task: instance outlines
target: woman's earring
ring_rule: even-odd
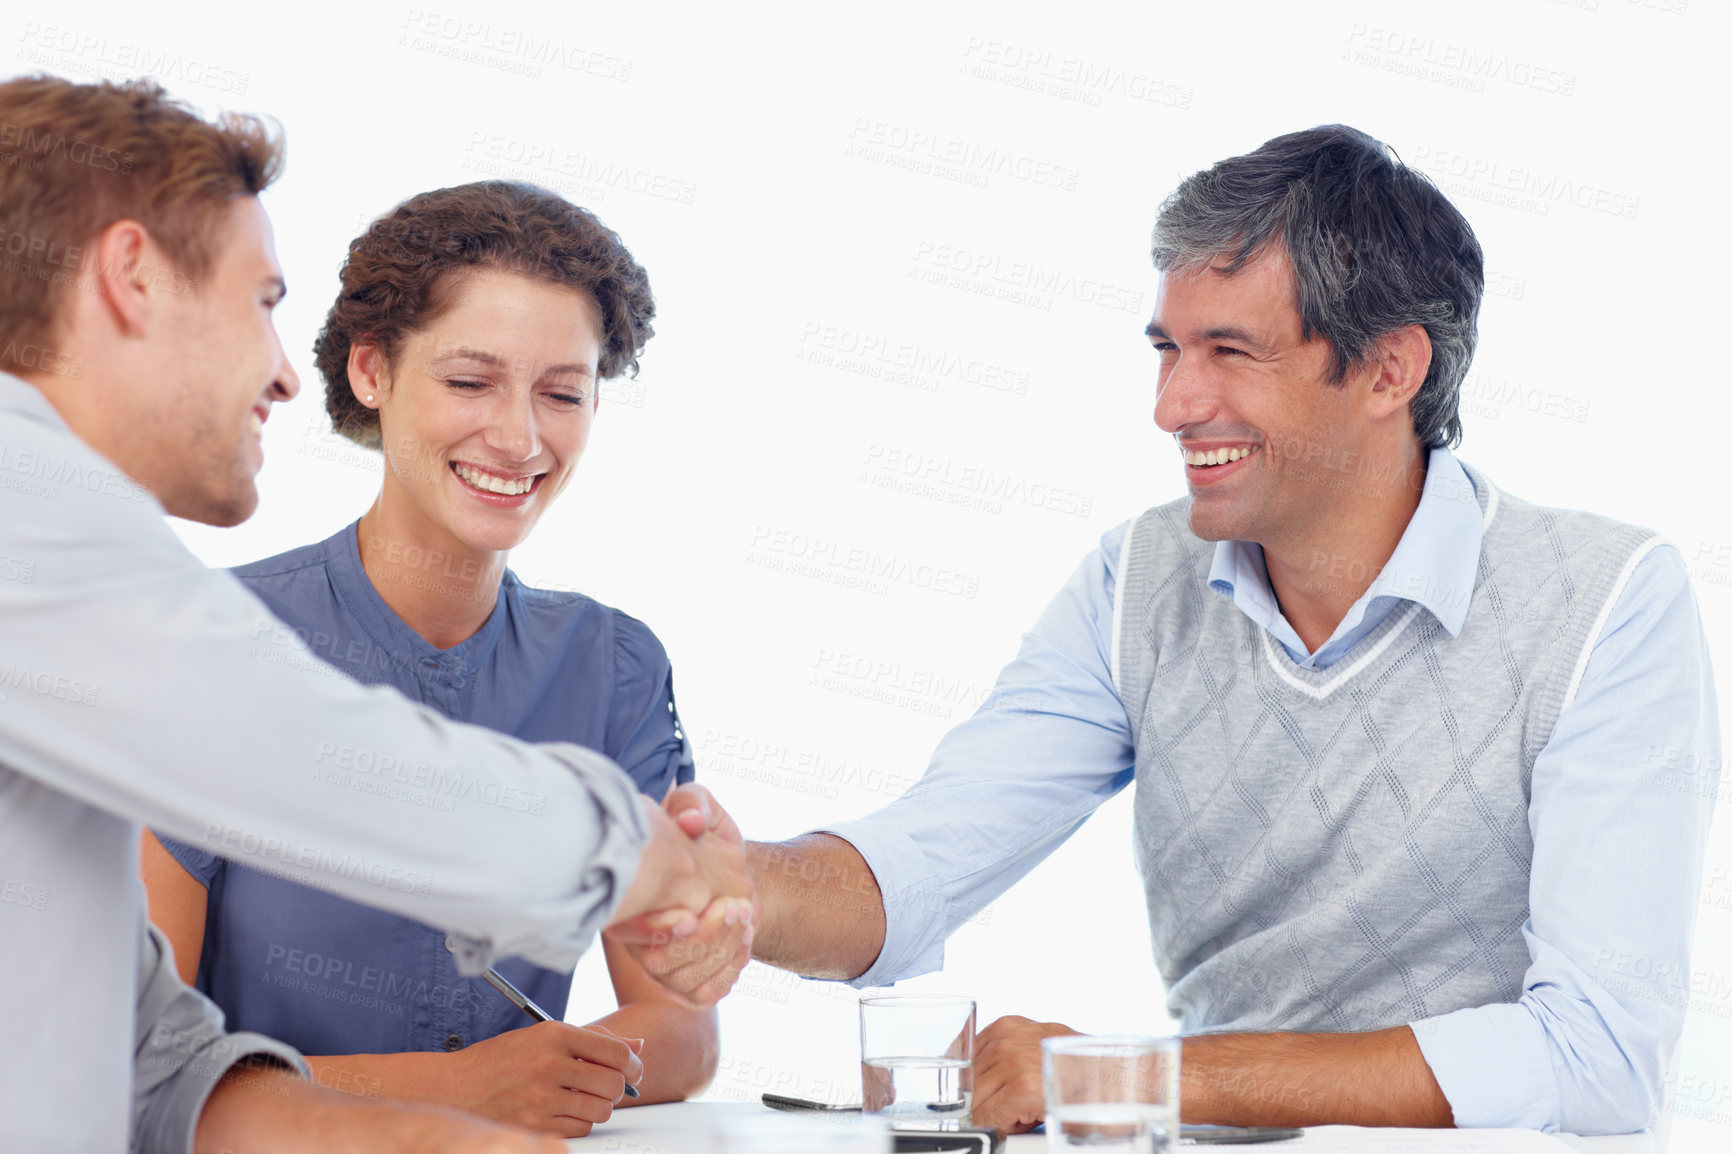
[[[374,400],[374,396],[371,394],[367,394],[364,399],[365,403],[371,404]]]

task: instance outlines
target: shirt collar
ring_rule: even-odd
[[[478,631],[449,649],[438,649],[412,629],[385,601],[367,574],[359,552],[359,519],[323,542],[324,557],[330,579],[347,606],[380,645],[414,663],[423,676],[434,676],[452,680],[486,660],[495,651],[510,615],[509,604],[519,586],[507,571],[496,594],[493,611]],[[461,574],[447,573],[434,566],[425,572],[431,580],[459,580]]]
[[[70,432],[69,427],[59,413],[39,389],[13,374],[0,370],[0,409],[16,412],[51,428]]]
[[[1474,481],[1447,448],[1432,448],[1425,485],[1419,505],[1396,548],[1362,600],[1382,596],[1413,601],[1428,609],[1453,638],[1459,634],[1465,619],[1476,576],[1484,529],[1484,515]]]
[[[1338,634],[1356,627],[1370,602],[1381,597],[1414,602],[1428,609],[1454,638],[1464,623],[1476,573],[1484,528],[1484,516],[1474,482],[1448,448],[1431,448],[1426,479],[1419,503],[1389,561],[1342,621]],[[1263,627],[1292,633],[1281,614],[1269,582],[1261,545],[1248,541],[1224,540],[1217,543],[1208,578],[1212,589],[1233,599],[1242,611]]]

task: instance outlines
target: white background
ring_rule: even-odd
[[[1174,450],[1151,424],[1155,360],[1140,332],[1154,297],[1146,240],[1159,202],[1183,175],[1292,129],[1339,120],[1371,132],[1439,181],[1478,230],[1490,276],[1460,453],[1516,495],[1653,525],[1684,549],[1721,670],[1732,668],[1732,527],[1720,448],[1726,416],[1723,161],[1725,8],[1698,0],[1468,0],[1454,4],[1331,3],[909,6],[549,4],[149,6],[62,0],[8,4],[0,22],[0,71],[129,76],[148,70],[197,106],[274,113],[289,133],[288,175],[266,196],[291,290],[278,322],[307,390],[269,422],[260,514],[233,531],[181,528],[211,564],[239,563],[324,537],[366,508],[378,465],[326,432],[310,352],[348,240],[374,216],[415,191],[494,176],[539,181],[596,210],[650,271],[660,311],[639,379],[609,386],[580,476],[512,564],[529,581],[587,591],[648,621],[671,651],[701,773],[754,837],[773,838],[876,808],[922,768],[935,739],[972,709],[1045,601],[1106,528],[1182,491]],[[984,1022],[1010,1012],[1093,1030],[1160,1030],[1167,1024],[1129,854],[1128,793],[1107,806],[1055,857],[951,940],[946,971],[914,986],[974,993]],[[745,1098],[767,1088],[837,1098],[857,1087],[853,992],[754,968],[722,1011],[724,1060],[713,1094]],[[1680,1065],[1675,1149],[1726,1149],[1732,1111],[1732,831],[1720,815],[1699,922],[1694,996]],[[834,579],[851,548],[906,564],[909,577],[864,590],[786,571],[803,558]],[[581,967],[572,1016],[581,1021],[611,1005],[599,954]],[[935,492],[903,491],[904,469],[938,482]],[[985,473],[1012,489],[998,498],[969,487]]]

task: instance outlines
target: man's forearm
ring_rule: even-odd
[[[1181,1061],[1183,1120],[1193,1123],[1294,1126],[1344,1124],[1371,1126],[1448,1127],[1454,1124],[1451,1108],[1427,1065],[1411,1029],[1402,1027],[1357,1034],[1233,1034],[1186,1038]]]
[[[199,1120],[195,1142],[196,1154],[220,1154],[224,1151],[243,1151],[247,1154],[267,1154],[314,1148],[334,1152],[382,1151],[408,1147],[382,1143],[388,1122],[404,1129],[406,1144],[415,1124],[437,1119],[390,1108],[322,1088],[285,1069],[267,1066],[242,1066],[230,1071],[212,1093]]]
[[[555,1138],[497,1124],[471,1114],[435,1106],[370,1100],[322,1088],[285,1069],[245,1064],[232,1069],[213,1090],[199,1118],[194,1143],[195,1154],[293,1154],[314,1149],[322,1154],[511,1154],[557,1154],[564,1144]]]
[[[826,834],[810,834],[778,843],[746,843],[747,859],[763,908],[753,947],[754,959],[814,978],[853,979],[870,968],[884,948],[886,917],[878,881],[860,853],[847,840]]]

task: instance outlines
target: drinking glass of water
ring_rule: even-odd
[[[860,999],[861,1053],[864,1112],[882,1115],[898,1128],[955,1129],[971,1125],[976,1008],[973,999],[949,996],[869,994]]]
[[[1161,1154],[1178,1146],[1181,1039],[1174,1037],[1108,1036],[1071,1035],[1042,1039],[1042,1054],[1048,1154],[1147,1154]]]

